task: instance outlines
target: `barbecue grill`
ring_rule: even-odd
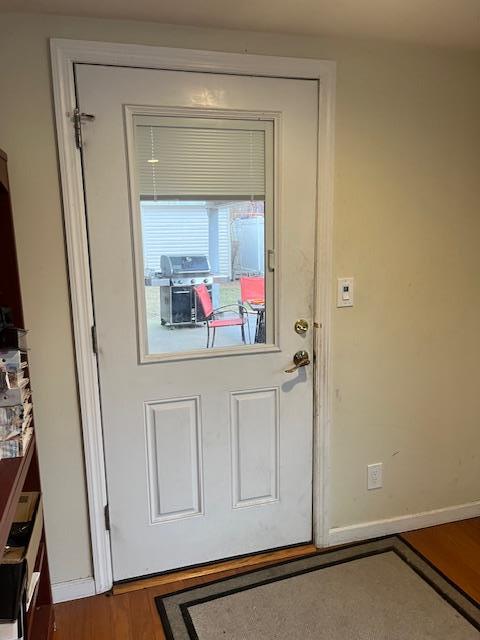
[[[213,281],[208,257],[204,255],[195,255],[191,256],[181,255],[161,255],[161,265],[162,278],[168,279],[168,284],[160,286],[161,324],[168,326],[182,326],[195,325],[204,321],[205,317],[195,295],[194,287],[204,282],[211,297]]]

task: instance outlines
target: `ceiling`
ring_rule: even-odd
[[[102,18],[144,20],[173,24],[309,35],[327,35],[379,38],[461,48],[480,49],[480,0],[134,0],[17,0],[0,0],[1,11],[40,13]]]

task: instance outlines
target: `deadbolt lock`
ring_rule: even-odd
[[[300,319],[295,322],[294,329],[296,333],[300,335],[304,335],[307,333],[309,326],[307,321],[303,319]]]

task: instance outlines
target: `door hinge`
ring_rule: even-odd
[[[92,114],[88,114],[80,111],[80,110],[77,106],[73,111],[71,119],[73,123],[74,129],[74,136],[76,148],[80,150],[83,146],[82,131],[82,123],[88,121],[93,121],[96,117]]]
[[[92,324],[91,329],[92,349],[94,354],[98,356],[98,350],[97,335],[96,326]]]
[[[107,503],[104,507],[105,526],[105,530],[110,531],[110,520],[109,507]]]

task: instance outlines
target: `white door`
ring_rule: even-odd
[[[100,381],[114,577],[115,581],[312,540],[313,364],[288,373],[294,354],[303,349],[312,359],[318,96],[316,81],[79,65],[75,66],[79,109],[96,117],[84,129],[83,161]],[[309,327],[303,336],[293,329],[297,319],[307,320]]]

